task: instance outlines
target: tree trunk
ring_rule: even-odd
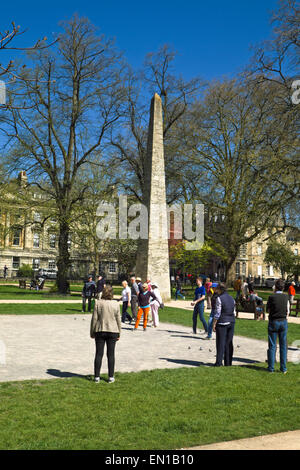
[[[57,286],[60,294],[66,295],[69,291],[68,272],[70,265],[70,259],[69,248],[68,243],[70,230],[68,222],[62,221],[59,227],[59,235],[58,250],[59,252],[57,264],[58,269],[57,280]]]

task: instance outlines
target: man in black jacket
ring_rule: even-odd
[[[268,298],[267,307],[267,312],[269,313],[268,336],[268,369],[270,372],[274,372],[274,368],[276,353],[277,336],[279,340],[280,356],[280,368],[281,372],[286,373],[287,371],[287,335],[288,325],[287,318],[289,314],[289,304],[287,295],[283,294],[284,286],[284,281],[280,279],[275,282],[275,293]]]
[[[92,276],[88,276],[88,281],[84,283],[84,286],[82,292],[82,312],[86,312],[86,300],[88,300],[88,312],[91,312],[91,302],[93,297],[95,297],[95,293],[96,289],[95,283],[92,279]]]

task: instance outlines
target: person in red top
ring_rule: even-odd
[[[288,292],[288,294],[290,306],[290,309],[294,301],[294,297],[296,292],[295,291],[295,283],[293,280],[291,284],[289,287]]]
[[[211,298],[213,294],[211,291],[212,282],[211,282],[210,278],[206,278],[206,281],[204,286],[205,288],[207,299],[207,309],[211,309]]]

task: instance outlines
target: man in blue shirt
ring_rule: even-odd
[[[194,308],[193,315],[193,333],[196,334],[197,332],[197,319],[198,313],[206,333],[208,332],[208,327],[206,321],[204,317],[204,306],[205,294],[206,294],[202,278],[198,277],[196,280],[197,288],[195,289],[194,300],[195,301],[190,304],[195,307]]]

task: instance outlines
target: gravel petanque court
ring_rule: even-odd
[[[1,315],[0,320],[0,343],[1,347],[0,368],[0,382],[34,379],[47,379],[77,375],[93,375],[93,366],[95,347],[94,341],[89,337],[91,314],[81,315]],[[171,324],[161,323],[157,330],[150,326],[145,333],[141,324],[136,332],[131,331],[133,326],[123,325],[121,338],[116,347],[116,372],[134,372],[145,370],[168,368],[210,366],[215,363],[215,340],[205,340],[206,334],[192,334],[192,328]],[[266,358],[267,342],[243,337],[235,337],[233,365],[245,365],[257,362],[263,362]],[[104,355],[101,373],[107,373],[107,359]]]

